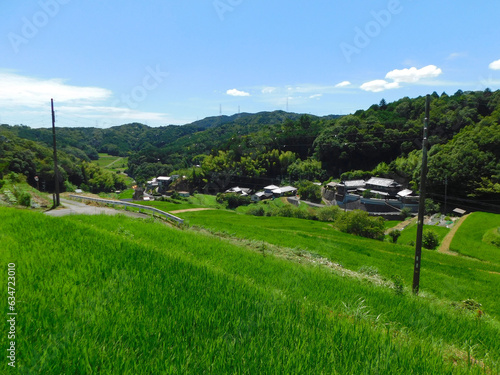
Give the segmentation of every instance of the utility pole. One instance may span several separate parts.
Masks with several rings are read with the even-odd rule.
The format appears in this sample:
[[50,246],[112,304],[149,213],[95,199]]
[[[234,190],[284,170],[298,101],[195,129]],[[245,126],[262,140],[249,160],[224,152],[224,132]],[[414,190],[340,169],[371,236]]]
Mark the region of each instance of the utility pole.
[[448,178],[449,177],[445,176],[445,195],[444,208],[444,212],[445,216],[447,212],[447,190],[448,182]]
[[425,110],[424,128],[422,152],[422,160],[420,186],[420,194],[418,214],[418,221],[415,254],[415,259],[413,281],[413,286],[412,290],[415,295],[418,295],[420,279],[421,259],[422,240],[424,219],[425,203],[426,187],[427,165],[428,127],[429,117],[430,95],[426,95]]
[[55,130],[55,117],[53,99],[51,99],[52,124],[53,144],[53,148],[54,168],[55,190],[55,194],[54,207],[56,207],[60,205],[59,189],[59,175],[57,159],[56,135]]

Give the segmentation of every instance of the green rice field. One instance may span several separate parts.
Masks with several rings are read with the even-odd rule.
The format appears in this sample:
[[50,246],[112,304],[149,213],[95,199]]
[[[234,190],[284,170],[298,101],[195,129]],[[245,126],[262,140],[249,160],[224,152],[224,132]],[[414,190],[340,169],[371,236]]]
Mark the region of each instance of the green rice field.
[[490,238],[495,238],[495,230],[497,234],[500,227],[500,215],[480,212],[470,214],[457,231],[450,246],[450,250],[458,252],[460,254],[474,258],[481,261],[500,265],[500,247],[493,244],[488,240],[488,234],[490,234]]
[[[257,217],[237,214],[229,211],[180,212],[179,217],[186,219],[189,224],[203,227],[234,237],[260,241],[318,255],[340,264],[348,269],[357,271],[361,268],[372,267],[382,276],[388,279],[397,274],[403,279],[406,286],[410,288],[412,284],[414,260],[414,248],[409,246],[367,239],[339,232],[327,223],[300,219],[273,217]],[[482,263],[463,257],[453,257],[430,250],[422,249],[421,289],[425,292],[456,301],[472,298],[479,301],[486,310],[500,318],[500,264]]]
[[[423,252],[427,260],[421,276],[435,279],[423,283],[423,296],[416,297],[406,292],[400,293],[385,284],[346,275],[313,261],[321,256],[335,257],[345,252],[345,268],[356,268],[355,253],[363,259],[358,264],[376,266],[381,274],[389,271],[381,265],[395,259],[397,269],[407,257],[407,247],[359,238],[334,231],[328,224],[297,219],[254,217],[223,211],[202,211],[181,214],[192,223],[212,230],[178,229],[150,219],[134,219],[123,216],[71,216],[56,218],[25,210],[0,208],[0,258],[6,284],[8,264],[16,266],[16,372],[24,374],[235,374],[495,374],[500,372],[500,325],[497,317],[498,301],[483,303],[485,314],[461,308],[443,280],[451,280],[476,261],[454,257],[455,263],[433,252]],[[478,287],[489,282],[498,284],[498,279],[484,280],[479,276],[490,272],[470,271],[460,276]],[[315,254],[315,258],[299,252],[295,259],[277,256],[278,250],[300,249]],[[12,371],[5,358],[1,365],[3,374]],[[5,349],[11,345],[5,333],[0,341]],[[5,294],[0,305],[5,315],[8,300]],[[466,287],[457,282],[457,293]]]

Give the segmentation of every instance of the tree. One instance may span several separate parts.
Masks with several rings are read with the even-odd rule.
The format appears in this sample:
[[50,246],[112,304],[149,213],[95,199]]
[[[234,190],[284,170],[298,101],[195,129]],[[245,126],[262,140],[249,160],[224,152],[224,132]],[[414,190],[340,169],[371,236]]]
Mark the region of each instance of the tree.
[[422,244],[424,248],[433,250],[434,249],[439,245],[439,237],[437,233],[435,231],[431,230],[425,230],[423,233],[422,240]]
[[298,158],[288,169],[288,173],[293,180],[320,180],[324,178],[324,172],[321,166],[321,162],[313,159],[308,159],[303,161]]
[[344,232],[356,235],[373,239],[382,240],[384,237],[385,227],[383,218],[379,217],[370,217],[367,211],[355,210],[353,211],[344,213],[337,221],[336,224],[339,229]]
[[322,199],[321,191],[321,187],[315,184],[310,181],[302,181],[299,185],[298,191],[298,195],[300,196],[302,200],[305,200],[310,201],[316,203],[321,203]]
[[396,229],[394,229],[389,232],[389,236],[391,237],[393,243],[397,243],[398,238],[401,236],[401,231]]

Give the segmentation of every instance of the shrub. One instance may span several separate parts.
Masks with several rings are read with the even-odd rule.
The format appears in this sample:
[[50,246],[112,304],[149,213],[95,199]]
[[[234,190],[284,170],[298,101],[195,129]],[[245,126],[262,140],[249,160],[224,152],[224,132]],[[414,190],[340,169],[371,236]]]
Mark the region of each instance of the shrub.
[[323,221],[335,221],[342,213],[342,212],[338,206],[327,206],[329,207],[324,207],[317,210],[317,216],[318,220]]
[[422,244],[424,248],[429,249],[435,249],[439,244],[439,237],[437,233],[435,231],[431,230],[427,230],[423,232],[422,240]]
[[0,190],[5,184],[5,180],[1,179],[0,180]]
[[67,180],[65,180],[64,183],[64,191],[69,192],[74,192],[77,188],[78,187],[72,184],[72,183]]
[[30,207],[31,205],[31,196],[28,192],[20,191],[16,191],[15,194],[17,198],[19,204],[23,206]]
[[431,214],[437,213],[440,212],[440,205],[439,203],[435,203],[432,199],[426,199],[425,202],[425,213],[430,215]]
[[10,172],[7,177],[11,182],[12,183],[19,183],[26,182],[27,178],[23,174],[19,174],[14,172]]
[[372,194],[370,189],[365,189],[367,190],[364,190],[362,194],[363,198],[372,198],[373,196],[373,194]]
[[403,220],[404,220],[412,216],[411,211],[409,208],[406,207],[401,210],[401,214],[403,218]]
[[384,219],[380,217],[369,217],[367,212],[359,210],[354,210],[354,211],[343,213],[341,217],[337,221],[337,227],[343,232],[344,232],[372,239],[383,240],[385,230],[384,223]]
[[233,193],[219,193],[216,198],[217,202],[222,204],[224,203],[226,204],[228,208],[233,209],[243,205],[249,205],[251,202],[251,197],[247,196],[245,196]]
[[401,276],[396,274],[397,275],[392,275],[392,279],[395,293],[398,295],[400,295],[404,294],[404,285],[403,280]]
[[286,217],[295,217],[296,214],[294,212],[295,207],[289,204],[288,204],[279,208],[277,212],[277,216]]
[[401,236],[401,231],[396,229],[394,229],[389,232],[389,236],[391,237],[393,243],[397,243],[398,238]]
[[247,215],[262,216],[266,215],[265,214],[265,211],[263,207],[261,206],[252,206],[254,207],[249,207],[249,208],[246,212]]

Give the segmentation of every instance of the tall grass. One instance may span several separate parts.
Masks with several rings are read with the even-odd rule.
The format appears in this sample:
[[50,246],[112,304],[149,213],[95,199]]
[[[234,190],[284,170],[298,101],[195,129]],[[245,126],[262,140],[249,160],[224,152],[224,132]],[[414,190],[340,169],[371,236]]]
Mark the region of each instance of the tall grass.
[[[339,276],[322,267],[307,266],[260,254],[244,246],[238,246],[212,236],[169,228],[162,224],[123,217],[83,216],[56,218],[8,209],[0,209],[1,264],[15,262],[18,270],[18,332],[19,373],[101,373],[105,374],[198,373],[326,373],[330,374],[483,373],[482,365],[474,365],[472,360],[481,362],[492,373],[498,373],[499,329],[496,320],[475,318],[472,314],[410,296],[397,296],[392,291]],[[6,335],[2,335],[2,345],[6,345]],[[2,309],[7,309],[3,298]]]

